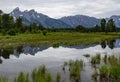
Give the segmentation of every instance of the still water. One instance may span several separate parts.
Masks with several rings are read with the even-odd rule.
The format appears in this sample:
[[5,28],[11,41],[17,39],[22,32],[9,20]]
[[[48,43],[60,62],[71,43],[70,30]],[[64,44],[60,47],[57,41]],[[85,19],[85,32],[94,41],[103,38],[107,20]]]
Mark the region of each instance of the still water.
[[85,45],[67,46],[60,46],[57,48],[55,48],[47,46],[34,47],[26,46],[21,46],[13,50],[9,49],[1,49],[0,56],[0,75],[8,77],[11,82],[12,82],[13,79],[12,78],[18,75],[18,73],[22,71],[28,73],[28,72],[30,73],[34,68],[39,67],[39,66],[44,64],[53,75],[57,73],[55,72],[59,72],[61,73],[63,78],[62,77],[62,82],[73,82],[69,80],[68,73],[64,74],[64,73],[62,70],[62,68],[64,61],[68,61],[71,59],[73,60],[80,59],[78,60],[83,59],[85,63],[85,65],[84,69],[81,74],[81,82],[92,82],[92,78],[91,77],[94,71],[94,70],[89,63],[90,59],[83,56],[85,54],[89,54],[92,56],[96,55],[96,53],[100,53],[102,57],[103,56],[107,53],[109,55],[113,54],[115,55],[119,55],[120,53],[120,39],[115,39],[117,40],[114,40],[102,42],[99,44]]

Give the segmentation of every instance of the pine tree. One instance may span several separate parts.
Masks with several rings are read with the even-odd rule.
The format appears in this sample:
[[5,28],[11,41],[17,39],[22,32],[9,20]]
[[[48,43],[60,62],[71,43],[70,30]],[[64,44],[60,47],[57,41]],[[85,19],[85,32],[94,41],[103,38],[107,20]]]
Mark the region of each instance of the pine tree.
[[106,22],[105,18],[104,20],[103,18],[101,21],[101,31],[104,32],[105,32]]

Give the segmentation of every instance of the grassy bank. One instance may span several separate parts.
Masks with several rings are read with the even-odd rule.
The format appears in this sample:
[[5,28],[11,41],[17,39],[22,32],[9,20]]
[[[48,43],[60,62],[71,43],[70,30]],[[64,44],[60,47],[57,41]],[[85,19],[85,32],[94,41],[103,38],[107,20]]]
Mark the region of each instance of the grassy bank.
[[97,43],[108,39],[112,39],[120,37],[120,33],[111,33],[107,34],[103,33],[85,33],[71,32],[73,33],[67,32],[48,32],[46,36],[45,37],[42,33],[36,34],[18,34],[14,36],[2,36],[4,35],[0,34],[0,47],[6,47],[11,46],[15,47],[21,45],[37,45],[35,46],[40,45],[60,45],[58,44],[63,45],[69,45],[84,44],[88,44]]

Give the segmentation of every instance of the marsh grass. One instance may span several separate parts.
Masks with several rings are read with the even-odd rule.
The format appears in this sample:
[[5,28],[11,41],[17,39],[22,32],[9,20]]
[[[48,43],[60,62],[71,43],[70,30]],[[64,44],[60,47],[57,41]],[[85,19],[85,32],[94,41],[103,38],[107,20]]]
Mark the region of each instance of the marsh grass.
[[21,71],[17,78],[14,79],[14,82],[30,82],[29,79],[29,74],[25,74],[22,72]]
[[98,69],[100,70],[96,73],[96,71],[93,75],[94,77],[92,78],[96,79],[99,75],[99,81],[102,82],[120,82],[120,60],[119,56],[112,55],[108,56],[106,55],[108,54],[106,54],[103,59],[104,61],[104,65],[100,65]]
[[115,39],[119,37],[120,37],[119,34],[115,33],[110,33],[106,35],[107,34],[101,33],[87,33],[71,32],[73,33],[69,32],[48,32],[46,37],[45,35],[44,37],[44,35],[40,33],[32,34],[26,33],[22,34],[18,34],[14,36],[8,36],[8,35],[6,36],[0,35],[0,47],[3,47],[1,48],[5,47],[12,46],[14,47],[22,45],[37,45],[35,46],[42,45],[50,45],[54,47],[58,47],[60,45],[71,45],[86,44],[98,43],[102,41],[108,40]]
[[96,56],[93,56],[91,59],[91,63],[94,67],[96,64],[100,64],[101,60],[101,58],[100,54],[96,54]]
[[87,58],[91,57],[90,56],[90,54],[84,54],[83,56]]
[[108,58],[107,54],[105,54],[103,59],[105,64],[107,64],[108,59],[106,58]]
[[68,64],[68,62],[64,62],[63,69],[64,73],[65,72],[65,68]]
[[98,77],[98,73],[97,70],[95,70],[93,75],[92,76],[94,82],[96,82]]
[[56,75],[56,82],[60,82],[61,80],[61,74],[58,72]]
[[34,69],[32,72],[32,76],[31,74],[33,81],[34,82],[52,82],[52,77],[50,73],[47,73],[47,70],[45,65],[41,65],[38,69]]
[[8,79],[5,77],[0,77],[0,82],[8,82]]
[[[110,55],[108,57],[107,53],[102,59],[100,55],[101,54],[96,54],[95,56],[91,57],[91,62],[88,62],[94,64],[94,65],[98,65],[98,66],[95,70],[92,76],[93,80],[93,81],[98,82],[120,82],[120,56]],[[40,67],[33,70],[31,74],[31,78],[29,75],[30,74],[26,74],[22,72],[19,73],[18,77],[15,78],[13,82],[62,82],[63,79],[61,73],[57,72],[54,76],[49,72],[48,71],[45,65],[41,65]],[[80,82],[81,72],[84,68],[84,64],[83,60],[69,60],[68,62],[64,62],[63,64],[64,70],[67,71],[67,72],[69,76],[71,81]],[[0,82],[8,82],[8,79],[4,77],[0,77]],[[68,67],[69,70],[66,70],[65,69],[65,67]],[[105,63],[101,63],[102,61],[100,60],[104,60],[103,62]]]
[[83,61],[82,60],[78,60],[74,61],[73,60],[69,60],[68,64],[66,61],[64,64],[65,66],[69,65],[70,78],[72,78],[77,82],[79,82],[80,78],[80,75],[83,68]]

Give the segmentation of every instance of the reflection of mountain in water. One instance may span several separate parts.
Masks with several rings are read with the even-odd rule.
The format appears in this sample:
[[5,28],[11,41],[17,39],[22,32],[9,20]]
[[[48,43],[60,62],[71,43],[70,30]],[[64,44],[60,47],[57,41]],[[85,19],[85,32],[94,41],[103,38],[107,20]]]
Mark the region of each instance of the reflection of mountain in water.
[[[36,55],[34,54],[38,52],[46,49],[50,47],[49,46],[45,46],[35,47],[25,46],[21,49],[19,50],[22,51],[21,53],[23,53],[27,55],[27,54],[34,55]],[[14,54],[18,59],[19,57],[19,55],[20,53],[18,53],[18,49],[16,49],[14,50]]]
[[120,48],[120,39],[116,39],[115,48]]
[[21,52],[22,53],[23,53],[27,55],[27,54],[34,55],[36,55],[34,54],[38,52],[46,49],[50,47],[49,46],[45,46],[35,47],[26,46],[22,47],[24,46],[20,46],[15,49],[0,49],[0,65],[2,62],[1,56],[2,57],[5,59],[9,59],[11,54],[12,55],[13,55],[17,58],[19,58]]
[[[26,55],[28,54],[33,55],[35,55],[37,52],[42,51],[49,48],[49,46],[44,46],[36,47],[24,46],[20,46],[15,49],[11,48],[13,49],[7,48],[9,49],[0,49],[0,65],[2,62],[2,58],[7,59],[9,59],[11,54],[12,54],[17,58],[19,58],[20,54],[23,53]],[[115,39],[117,40],[110,40],[104,41],[100,43],[102,48],[105,49],[107,46],[112,49],[115,48],[120,48],[120,39]],[[71,48],[82,49],[96,46],[96,44],[93,45],[93,44],[89,45],[83,45],[69,46],[62,46],[64,47]]]
[[69,48],[82,49],[92,47],[96,46],[98,44],[91,44],[87,45],[80,45],[68,46],[62,46],[65,47]]

